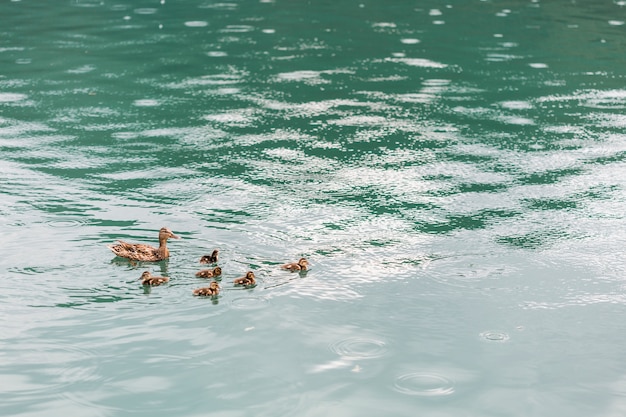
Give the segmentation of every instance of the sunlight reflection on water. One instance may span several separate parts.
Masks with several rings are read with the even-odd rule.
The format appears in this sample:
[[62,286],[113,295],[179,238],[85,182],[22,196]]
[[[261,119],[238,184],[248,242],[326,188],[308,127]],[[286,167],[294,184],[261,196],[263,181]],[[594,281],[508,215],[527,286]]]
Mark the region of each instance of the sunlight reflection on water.
[[[393,415],[487,413],[522,415],[529,407],[510,408],[511,399],[524,397],[537,414],[588,415],[589,409],[620,408],[603,393],[619,391],[623,323],[615,318],[624,304],[623,223],[624,136],[626,97],[619,51],[623,22],[615,16],[617,2],[598,6],[531,4],[507,8],[487,2],[442,5],[254,2],[246,5],[224,2],[113,5],[87,0],[51,8],[11,1],[0,7],[8,22],[1,47],[0,126],[3,255],[0,261],[0,316],[5,324],[0,354],[4,359],[0,415],[45,415],[49,411],[98,416],[125,413],[192,416],[209,413],[240,415],[373,415],[382,410]],[[138,264],[113,256],[105,246],[119,239],[156,245],[158,228],[168,225],[183,238],[169,244],[169,261]],[[202,300],[191,293],[206,282],[195,277],[199,255],[220,247],[221,296]],[[138,279],[144,269],[171,278],[167,285],[144,288]],[[289,273],[278,266],[305,256],[313,266],[304,273]],[[259,280],[253,288],[234,287],[233,279],[252,269]]]

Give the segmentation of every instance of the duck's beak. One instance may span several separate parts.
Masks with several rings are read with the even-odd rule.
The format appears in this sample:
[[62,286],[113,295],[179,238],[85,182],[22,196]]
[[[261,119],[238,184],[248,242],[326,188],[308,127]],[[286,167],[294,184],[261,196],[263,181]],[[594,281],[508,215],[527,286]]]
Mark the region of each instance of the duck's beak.
[[180,237],[174,234],[170,229],[166,227],[162,227],[159,232],[159,237],[160,239],[163,234],[166,234],[168,239],[169,238],[180,239]]

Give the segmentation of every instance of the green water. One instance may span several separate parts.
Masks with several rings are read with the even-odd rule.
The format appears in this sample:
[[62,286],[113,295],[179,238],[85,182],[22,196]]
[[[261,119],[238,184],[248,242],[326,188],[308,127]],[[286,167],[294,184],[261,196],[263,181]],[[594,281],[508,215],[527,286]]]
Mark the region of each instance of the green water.
[[[624,243],[626,191],[626,3],[622,1],[267,1],[20,1],[0,2],[0,376],[0,415],[5,416],[394,416],[622,416],[626,407]],[[168,226],[183,239],[169,241],[169,261],[137,265],[116,257],[105,247],[118,239],[154,244],[161,226]],[[195,277],[199,257],[219,247],[222,293],[214,300],[192,297],[192,291],[208,282]],[[171,277],[168,285],[143,289],[138,278],[144,270]],[[313,266],[305,275],[281,271],[278,266],[305,255]],[[254,270],[259,285],[249,289],[234,287],[232,279]]]

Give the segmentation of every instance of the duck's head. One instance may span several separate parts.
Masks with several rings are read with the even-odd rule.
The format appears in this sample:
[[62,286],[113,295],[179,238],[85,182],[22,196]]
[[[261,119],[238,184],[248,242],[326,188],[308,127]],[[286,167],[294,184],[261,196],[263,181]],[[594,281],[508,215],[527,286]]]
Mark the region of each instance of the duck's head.
[[300,258],[298,262],[298,265],[303,269],[307,269],[307,268],[309,265],[308,260],[305,258]]
[[151,273],[148,271],[144,271],[142,274],[140,279],[145,280],[145,279],[149,279],[151,277]]
[[219,285],[216,281],[212,281],[209,286],[209,288],[215,291],[219,291]]
[[217,276],[217,275],[221,275],[222,274],[222,270],[221,267],[215,267],[213,270],[213,274]]
[[248,271],[246,274],[246,278],[254,280],[255,278],[255,276],[253,272],[252,271]]
[[166,240],[169,238],[179,239],[180,237],[176,235],[169,229],[165,227],[162,227],[159,232],[159,240]]

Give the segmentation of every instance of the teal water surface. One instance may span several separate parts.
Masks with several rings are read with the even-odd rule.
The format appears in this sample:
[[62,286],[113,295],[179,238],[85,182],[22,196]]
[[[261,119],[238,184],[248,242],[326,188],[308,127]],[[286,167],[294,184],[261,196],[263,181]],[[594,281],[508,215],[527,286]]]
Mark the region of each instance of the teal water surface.
[[[203,1],[173,0],[122,2],[68,0],[53,2],[23,0],[0,2],[0,320],[0,415],[7,416],[377,416],[621,416],[626,409],[625,314],[626,168],[626,1],[282,1]],[[172,258],[158,263],[133,263],[114,256],[105,246],[118,239],[154,244],[163,225],[182,237],[168,242]],[[194,298],[192,291],[208,282],[195,276],[199,257],[219,247],[222,291],[217,299]],[[308,257],[313,267],[302,275],[279,270],[280,263]],[[171,278],[167,285],[144,289],[138,279],[144,270]],[[234,287],[232,280],[252,269],[259,280],[255,288]]]

